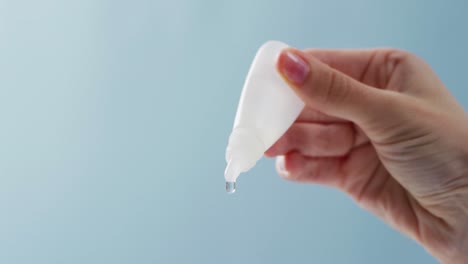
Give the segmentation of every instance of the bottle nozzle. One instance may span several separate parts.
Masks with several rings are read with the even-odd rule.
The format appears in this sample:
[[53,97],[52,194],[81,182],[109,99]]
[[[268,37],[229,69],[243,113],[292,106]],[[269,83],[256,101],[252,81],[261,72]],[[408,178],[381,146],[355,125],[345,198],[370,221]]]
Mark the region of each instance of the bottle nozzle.
[[237,168],[232,160],[229,160],[225,172],[225,178],[226,182],[235,182],[240,173],[239,169]]

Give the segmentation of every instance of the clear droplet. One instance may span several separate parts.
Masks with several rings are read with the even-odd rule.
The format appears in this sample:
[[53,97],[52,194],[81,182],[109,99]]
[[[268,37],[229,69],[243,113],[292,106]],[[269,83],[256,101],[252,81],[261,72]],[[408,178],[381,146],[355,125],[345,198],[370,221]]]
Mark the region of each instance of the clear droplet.
[[236,190],[236,182],[231,182],[227,181],[226,184],[226,192],[230,194],[234,193]]

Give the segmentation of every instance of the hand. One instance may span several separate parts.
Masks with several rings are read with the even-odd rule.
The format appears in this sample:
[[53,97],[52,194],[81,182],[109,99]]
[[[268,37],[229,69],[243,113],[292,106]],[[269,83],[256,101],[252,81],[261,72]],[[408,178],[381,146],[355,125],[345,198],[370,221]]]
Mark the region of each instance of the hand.
[[282,177],[289,180],[307,183],[316,183],[335,187],[347,193],[359,204],[402,232],[419,242],[432,254],[443,263],[468,263],[468,118],[464,110],[451,95],[427,64],[415,56],[403,51],[391,49],[351,50],[305,50],[287,49],[281,53],[277,65],[278,70],[293,89],[306,103],[306,107],[294,124],[265,154],[269,156],[277,156],[277,170]]

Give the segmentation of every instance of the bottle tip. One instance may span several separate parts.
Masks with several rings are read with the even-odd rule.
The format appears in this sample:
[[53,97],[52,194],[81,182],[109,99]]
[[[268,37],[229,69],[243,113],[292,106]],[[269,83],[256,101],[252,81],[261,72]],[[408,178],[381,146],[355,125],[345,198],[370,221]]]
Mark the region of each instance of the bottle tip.
[[237,168],[233,162],[229,161],[225,170],[225,172],[224,174],[226,182],[235,182],[238,176],[239,176],[239,172]]
[[226,181],[226,192],[230,194],[235,193],[236,189],[236,182],[234,182]]

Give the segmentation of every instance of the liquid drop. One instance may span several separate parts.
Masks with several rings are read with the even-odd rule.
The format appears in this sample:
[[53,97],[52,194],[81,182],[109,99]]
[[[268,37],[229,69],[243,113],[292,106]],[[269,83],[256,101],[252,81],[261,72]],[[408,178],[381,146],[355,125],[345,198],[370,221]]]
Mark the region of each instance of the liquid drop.
[[236,189],[236,182],[231,182],[227,181],[226,184],[226,192],[230,194],[235,193]]

